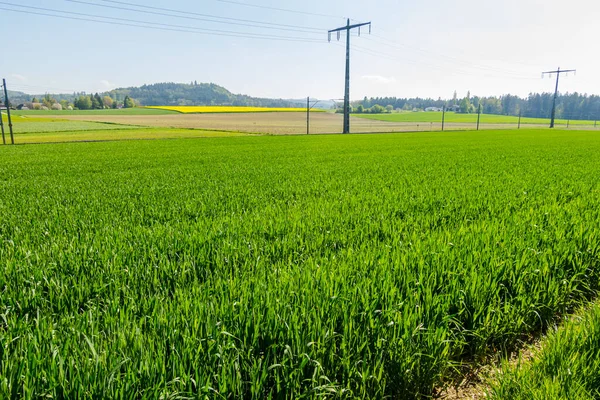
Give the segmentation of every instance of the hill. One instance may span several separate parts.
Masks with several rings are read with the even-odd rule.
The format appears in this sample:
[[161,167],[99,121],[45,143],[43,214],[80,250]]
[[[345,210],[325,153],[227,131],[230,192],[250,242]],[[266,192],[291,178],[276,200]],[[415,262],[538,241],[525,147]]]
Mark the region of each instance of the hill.
[[232,93],[224,87],[211,83],[193,83],[189,84],[173,83],[156,83],[158,84],[145,85],[138,87],[120,88],[111,91],[107,94],[117,101],[121,101],[128,96],[138,101],[141,105],[148,106],[156,106],[160,105],[175,106],[206,105],[221,105],[267,107],[288,107],[301,105],[293,101],[279,99],[257,98],[245,95]]
[[[213,83],[194,83],[190,84],[174,83],[158,83],[137,87],[118,88],[111,91],[99,94],[103,97],[107,95],[121,103],[127,95],[144,106],[162,106],[209,105],[252,106],[257,107],[305,107],[305,102],[297,100],[258,98],[241,94],[234,94],[225,88]],[[18,91],[8,91],[11,104],[16,105],[31,101],[34,97],[38,99],[43,98],[45,94],[29,94]],[[78,96],[86,94],[84,92],[68,94],[50,94],[56,101],[65,100],[72,103]]]

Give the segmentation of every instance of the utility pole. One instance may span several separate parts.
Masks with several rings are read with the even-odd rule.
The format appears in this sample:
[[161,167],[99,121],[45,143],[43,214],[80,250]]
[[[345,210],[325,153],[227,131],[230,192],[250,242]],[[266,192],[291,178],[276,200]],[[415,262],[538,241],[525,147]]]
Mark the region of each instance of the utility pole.
[[446,108],[444,104],[442,112],[442,126],[441,130],[444,131],[445,120],[445,116]]
[[14,142],[13,127],[11,119],[9,101],[7,91],[6,82],[4,78],[3,81],[3,85],[5,97],[5,104],[7,112],[9,130],[10,132],[11,142],[14,146]]
[[310,97],[307,97],[307,131],[307,135],[309,134],[310,120]]
[[477,131],[479,130],[480,124],[481,107],[481,103],[480,102],[478,109],[477,126]]
[[2,114],[0,110],[0,128],[2,136],[2,140],[4,145],[6,144],[5,133],[4,127],[2,119]]
[[344,110],[344,120],[343,133],[345,134],[350,133],[350,58],[350,34],[352,29],[358,28],[358,32],[360,37],[360,27],[368,25],[370,34],[371,30],[371,22],[350,25],[350,19],[348,18],[346,26],[328,31],[328,40],[331,41],[331,33],[337,32],[338,42],[340,39],[340,34],[342,31],[346,31],[346,60],[345,83]]
[[561,72],[562,73],[576,72],[576,70],[561,70],[560,67],[555,71],[547,71],[542,73],[542,77],[547,74],[549,75],[556,74],[556,83],[552,109],[551,115],[551,119],[550,128],[554,128],[555,123],[556,107],[556,102],[558,94],[559,80]]
[[310,110],[316,106],[319,102],[319,100],[315,101],[314,104],[310,105],[310,97],[307,97],[307,129],[306,134],[308,135],[310,131]]

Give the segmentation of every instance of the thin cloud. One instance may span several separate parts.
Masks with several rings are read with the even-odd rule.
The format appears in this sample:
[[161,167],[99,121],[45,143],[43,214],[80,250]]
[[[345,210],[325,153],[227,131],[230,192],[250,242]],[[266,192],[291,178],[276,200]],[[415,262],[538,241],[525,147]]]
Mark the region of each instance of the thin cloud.
[[118,86],[117,85],[107,80],[101,80],[100,83],[101,84],[103,89],[110,90],[114,89]]
[[12,77],[21,82],[23,82],[23,83],[28,81],[27,77],[24,76],[19,74],[11,74],[11,78]]
[[361,79],[375,83],[388,84],[397,82],[395,81],[397,80],[393,77],[388,77],[377,75],[366,75],[361,77]]

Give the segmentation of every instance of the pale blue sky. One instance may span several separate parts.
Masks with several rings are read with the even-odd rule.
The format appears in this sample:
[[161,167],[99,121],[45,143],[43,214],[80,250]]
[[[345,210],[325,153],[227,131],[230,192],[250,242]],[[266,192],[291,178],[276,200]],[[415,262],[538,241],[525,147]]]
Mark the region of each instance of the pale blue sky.
[[[4,33],[10,32],[10,40],[3,43],[0,58],[0,77],[7,77],[9,88],[31,93],[50,92],[94,91],[159,82],[214,82],[234,92],[265,97],[299,98],[309,96],[325,99],[344,97],[344,36],[338,44],[335,35],[328,44],[326,31],[345,24],[345,16],[357,21],[372,21],[372,36],[365,29],[361,37],[353,37],[351,98],[360,100],[363,96],[434,97],[450,98],[455,89],[461,97],[469,90],[475,95],[519,94],[554,90],[554,81],[540,78],[542,71],[559,67],[578,69],[577,76],[570,75],[561,81],[561,91],[600,94],[600,62],[596,42],[599,35],[600,2],[592,0],[547,1],[531,0],[380,1],[332,0],[277,1],[273,0],[231,0],[238,3],[287,9],[320,15],[303,14],[249,6],[217,0],[121,0],[117,1],[99,0],[7,0],[0,3],[0,25]],[[95,17],[62,14],[40,8],[123,19],[120,23],[133,24],[125,19],[164,24],[163,28],[189,31],[198,28],[258,35],[270,35],[299,38],[304,41],[281,41],[152,29],[57,18],[32,13],[64,15],[86,19],[99,19]],[[136,8],[147,13],[98,6],[132,8],[129,3],[184,11],[178,18],[152,14],[147,12],[167,13],[156,9]],[[222,21],[261,26],[245,26],[197,20],[214,19],[199,14],[238,19]],[[27,13],[12,12],[5,9],[21,10]]]

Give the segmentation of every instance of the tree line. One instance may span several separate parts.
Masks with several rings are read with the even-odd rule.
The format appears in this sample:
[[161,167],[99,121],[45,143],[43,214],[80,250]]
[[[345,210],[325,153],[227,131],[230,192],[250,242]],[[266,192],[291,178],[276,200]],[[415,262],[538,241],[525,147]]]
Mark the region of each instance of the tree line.
[[102,97],[97,93],[95,94],[85,95],[81,95],[75,99],[73,103],[73,107],[80,110],[103,109],[132,108],[136,106],[135,101],[128,96],[125,96],[123,102],[120,102],[107,95]]
[[[121,103],[106,95],[102,97],[98,93],[89,95],[83,94],[74,95],[72,102],[59,96],[55,97],[49,94],[46,94],[38,99],[36,96],[26,98],[18,106],[19,109],[30,110],[82,110],[107,109],[128,108],[136,107],[137,105],[134,100],[127,96]],[[11,105],[15,107],[14,101],[11,101]]]
[[[455,92],[453,98],[448,100],[425,98],[409,98],[383,97],[365,98],[361,101],[353,103],[353,109],[355,113],[361,105],[363,110],[372,110],[374,106],[378,106],[389,109],[410,111],[417,110],[424,110],[430,107],[451,109],[461,113],[476,113],[480,105],[482,112],[488,114],[509,115],[518,116],[520,112],[524,117],[548,118],[551,112],[554,93],[531,93],[528,97],[524,98],[508,94],[503,96],[491,96],[487,97],[471,96],[469,92],[465,97],[459,99]],[[557,98],[556,117],[566,119],[581,119],[600,120],[600,96],[575,93],[560,94]]]

